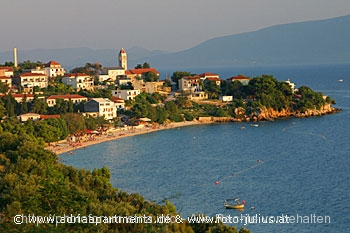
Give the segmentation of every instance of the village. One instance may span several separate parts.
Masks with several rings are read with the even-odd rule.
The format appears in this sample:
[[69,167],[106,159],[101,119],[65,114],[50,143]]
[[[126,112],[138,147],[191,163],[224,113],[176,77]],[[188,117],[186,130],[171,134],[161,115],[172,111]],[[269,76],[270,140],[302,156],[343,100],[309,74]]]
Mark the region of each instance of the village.
[[[88,67],[85,73],[78,68],[68,72],[57,62],[52,60],[45,64],[18,72],[17,50],[15,47],[13,66],[0,66],[0,82],[6,92],[0,94],[0,98],[10,95],[19,105],[28,103],[39,102],[49,108],[53,109],[66,103],[71,108],[79,106],[76,112],[85,117],[89,117],[103,119],[105,123],[96,129],[87,128],[83,131],[71,132],[66,139],[56,138],[55,144],[49,143],[48,148],[56,152],[66,151],[102,141],[110,140],[116,137],[128,136],[171,127],[180,127],[185,125],[212,121],[207,117],[187,117],[183,114],[174,118],[170,117],[176,113],[170,111],[168,106],[170,121],[163,119],[154,120],[140,113],[132,125],[123,123],[119,120],[125,117],[124,113],[132,108],[132,104],[138,96],[145,93],[156,97],[157,101],[151,106],[165,108],[166,102],[181,97],[189,103],[202,104],[207,104],[219,106],[234,102],[234,95],[228,91],[222,93],[221,88],[231,85],[247,86],[252,79],[243,75],[234,76],[224,80],[217,74],[209,72],[198,74],[191,74],[187,72],[174,72],[176,78],[159,80],[160,74],[156,68],[150,67],[148,63],[138,64],[136,68],[128,69],[127,52],[122,48],[117,55],[118,66],[112,67],[104,67],[97,63]],[[20,122],[35,121],[61,117],[64,112],[56,109],[55,114],[44,114],[39,111],[22,111],[16,116]],[[62,85],[64,92],[51,94],[43,91],[57,88]],[[102,91],[107,94],[103,97],[95,97],[90,94],[97,91]],[[296,89],[294,83],[286,81],[293,93]],[[221,116],[220,107],[218,113],[213,115]],[[234,109],[235,114],[240,109]],[[190,109],[187,115],[192,114]]]
[[[17,102],[22,102],[24,99],[29,102],[33,100],[35,95],[44,100],[49,107],[55,106],[58,99],[66,101],[71,101],[75,104],[84,102],[84,110],[82,114],[94,117],[101,116],[108,120],[116,119],[118,110],[127,108],[125,101],[132,101],[141,93],[158,93],[169,98],[174,97],[184,92],[189,100],[208,100],[208,92],[203,90],[203,81],[209,81],[214,83],[219,87],[224,82],[231,82],[238,81],[244,85],[248,84],[251,78],[241,75],[222,80],[218,74],[207,72],[197,75],[184,76],[178,80],[177,85],[165,85],[165,80],[159,80],[160,73],[154,68],[138,68],[128,69],[127,54],[123,48],[119,51],[118,58],[119,66],[113,67],[103,67],[97,75],[98,81],[98,85],[94,85],[94,76],[90,74],[78,73],[69,73],[57,62],[52,60],[45,64],[45,67],[37,67],[34,69],[28,70],[16,76],[14,75],[14,71],[17,67],[17,50],[15,47],[14,52],[14,66],[4,66],[0,67],[0,82],[8,86],[8,93],[0,93],[0,97],[6,94],[11,94]],[[57,77],[61,77],[61,81],[65,86],[70,86],[77,92],[81,90],[92,91],[105,88],[110,84],[114,84],[116,89],[111,91],[112,99],[102,98],[90,98],[77,94],[59,94],[46,96],[42,95],[41,89],[56,84],[49,81]],[[18,116],[22,122],[29,119],[34,120],[41,118],[46,118],[51,116],[41,116],[35,113],[26,113]],[[233,96],[228,96],[222,95],[218,98],[223,102],[228,102],[233,100]],[[156,76],[155,81],[149,81],[145,78],[150,72]],[[291,86],[294,90],[294,84],[288,81]]]
[[[26,96],[26,101],[32,101],[34,98],[34,90],[48,87],[51,79],[61,76],[62,83],[73,88],[76,91],[82,90],[91,91],[105,88],[109,84],[115,84],[116,90],[111,91],[113,99],[99,98],[88,98],[84,96],[76,94],[65,94],[45,96],[40,95],[40,90],[35,92],[39,98],[44,99],[49,107],[55,106],[57,99],[62,99],[66,101],[71,101],[75,104],[77,103],[86,102],[83,114],[94,116],[102,116],[109,120],[117,117],[117,109],[126,109],[125,100],[134,100],[136,96],[142,93],[158,93],[165,96],[176,95],[180,93],[186,93],[188,98],[192,100],[208,100],[208,93],[203,90],[202,84],[205,80],[214,82],[219,87],[223,81],[218,74],[207,72],[197,75],[185,76],[178,80],[178,90],[175,85],[165,85],[165,80],[158,80],[160,75],[158,71],[154,68],[138,68],[128,69],[127,55],[123,47],[118,55],[119,66],[113,67],[103,67],[97,75],[98,81],[98,85],[94,85],[94,76],[82,73],[69,73],[57,62],[52,60],[45,64],[45,68],[37,67],[15,76],[14,71],[17,67],[17,50],[14,48],[14,67],[8,66],[4,66],[0,67],[0,82],[8,86],[8,92],[15,98],[17,102],[21,102]],[[246,86],[251,78],[243,76],[235,76],[225,80],[230,82],[239,81]],[[36,114],[27,113],[19,116],[22,122],[28,119],[37,119],[41,117]],[[149,72],[153,73],[156,77],[157,81],[147,81],[145,78]],[[219,96],[223,102],[232,101],[233,96]],[[19,87],[23,92],[19,93]],[[1,93],[2,96],[7,93]],[[129,87],[128,89],[123,87]]]

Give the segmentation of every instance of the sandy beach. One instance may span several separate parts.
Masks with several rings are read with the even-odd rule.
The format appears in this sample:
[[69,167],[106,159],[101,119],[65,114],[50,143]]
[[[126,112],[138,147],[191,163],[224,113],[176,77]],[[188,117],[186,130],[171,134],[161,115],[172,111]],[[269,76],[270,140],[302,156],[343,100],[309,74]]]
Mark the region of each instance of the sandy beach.
[[208,124],[214,122],[187,121],[183,122],[173,122],[166,125],[152,126],[146,126],[130,127],[132,126],[109,130],[107,135],[99,135],[94,137],[87,140],[82,140],[78,142],[73,143],[65,142],[57,143],[54,145],[47,146],[46,149],[51,151],[57,154],[69,153],[73,153],[77,149],[81,148],[85,148],[89,146],[101,143],[119,139],[127,137],[159,131],[164,130],[175,128],[179,128],[192,125]]

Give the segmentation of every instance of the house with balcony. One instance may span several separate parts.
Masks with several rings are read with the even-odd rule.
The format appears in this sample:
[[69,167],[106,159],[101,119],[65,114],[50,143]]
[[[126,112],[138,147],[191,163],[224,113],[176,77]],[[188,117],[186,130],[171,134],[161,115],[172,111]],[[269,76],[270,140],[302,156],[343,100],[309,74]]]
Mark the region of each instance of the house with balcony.
[[179,91],[184,92],[197,92],[201,91],[201,80],[199,76],[184,76],[178,81],[179,83]]
[[117,110],[121,109],[125,109],[125,101],[124,99],[113,96],[112,99],[112,101],[116,104]]
[[57,99],[61,99],[65,101],[72,101],[74,105],[84,101],[87,101],[87,97],[82,96],[77,94],[67,94],[65,95],[52,95],[47,98],[46,97],[46,101],[48,105],[48,107],[52,107],[56,105],[56,103]]
[[116,117],[117,117],[117,109],[116,104],[112,101],[106,98],[93,98],[88,101],[89,102],[84,103],[84,114],[87,115],[94,117],[103,117],[108,120],[110,120]]
[[119,98],[121,98],[125,100],[134,100],[136,96],[140,94],[142,92],[138,89],[134,90],[113,90],[112,92],[112,96]]
[[19,75],[19,77],[13,79],[14,83],[21,86],[24,90],[24,93],[32,93],[35,86],[36,87],[43,88],[47,88],[48,84],[48,78],[45,74],[37,73],[32,73],[29,72]]
[[65,69],[61,67],[61,64],[55,61],[52,60],[46,64],[44,70],[46,75],[50,78],[60,76],[64,76],[66,71],[65,70]]
[[44,74],[49,78],[53,78],[59,76],[64,76],[66,71],[65,70],[65,69],[61,67],[61,64],[55,61],[52,60],[46,64],[45,63],[45,67],[36,67],[36,68],[31,70],[30,72],[33,73],[39,73]]
[[202,85],[202,81],[199,75],[196,76],[186,76],[177,81],[179,82],[179,90],[187,94],[189,99],[197,100],[208,99],[208,94],[203,91],[201,85]]
[[80,90],[93,90],[94,88],[94,78],[86,74],[78,73],[74,73],[76,74],[69,74],[65,75],[62,79],[62,82],[66,85],[68,85],[72,86],[75,90],[79,91]]

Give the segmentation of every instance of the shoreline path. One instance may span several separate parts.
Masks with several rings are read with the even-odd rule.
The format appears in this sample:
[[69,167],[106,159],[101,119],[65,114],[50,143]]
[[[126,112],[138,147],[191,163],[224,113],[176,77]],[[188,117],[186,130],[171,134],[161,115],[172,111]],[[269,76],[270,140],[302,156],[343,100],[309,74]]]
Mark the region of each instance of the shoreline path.
[[184,122],[173,122],[166,125],[160,125],[156,127],[144,127],[140,128],[132,127],[119,128],[114,130],[110,130],[108,135],[101,135],[93,138],[95,139],[73,144],[69,144],[68,142],[64,143],[58,143],[54,145],[47,146],[45,149],[53,152],[59,155],[65,153],[72,153],[75,149],[85,148],[89,146],[101,143],[115,140],[127,137],[143,134],[164,130],[175,128],[178,128],[186,126],[195,125],[199,125],[213,123],[215,122],[186,121]]

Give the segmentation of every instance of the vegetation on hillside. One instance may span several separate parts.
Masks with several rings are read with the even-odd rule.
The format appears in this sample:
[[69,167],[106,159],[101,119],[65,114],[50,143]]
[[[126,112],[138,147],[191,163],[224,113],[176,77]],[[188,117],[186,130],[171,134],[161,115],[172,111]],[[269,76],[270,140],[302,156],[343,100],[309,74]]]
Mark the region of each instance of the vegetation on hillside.
[[[44,149],[44,141],[25,131],[33,132],[28,125],[24,131],[17,123],[3,128],[0,136],[0,232],[146,232],[237,232],[236,228],[227,226],[223,224],[188,224],[185,220],[183,223],[165,224],[154,223],[157,216],[174,216],[178,214],[174,206],[168,201],[162,204],[158,204],[145,200],[140,194],[129,194],[113,187],[110,181],[111,175],[109,169],[105,167],[91,171],[76,168],[59,163],[56,154]],[[152,216],[152,223],[148,224],[144,223],[133,224],[129,223],[109,224],[103,223],[99,224],[89,223],[91,216],[133,216]],[[14,217],[18,215],[29,216],[37,216],[81,216],[81,222],[69,223],[66,218],[64,223],[56,224],[56,222],[35,224],[37,222],[18,224],[14,224]],[[239,232],[248,232],[243,229]],[[84,222],[83,216],[87,217]],[[6,128],[11,128],[12,132]],[[25,222],[29,218],[24,218]],[[62,218],[58,220],[62,222]]]
[[[235,109],[242,108],[245,112],[258,114],[262,108],[271,108],[278,111],[285,109],[291,112],[304,112],[309,109],[319,109],[327,103],[335,103],[331,96],[324,99],[322,93],[315,92],[308,87],[302,86],[294,93],[288,83],[279,81],[271,75],[262,75],[251,80],[248,85],[244,85],[237,81],[219,86],[212,81],[204,82],[204,89],[212,99],[218,99],[219,94],[234,95],[234,100],[230,103],[224,103],[218,100],[210,102],[202,101],[191,101],[185,93],[177,96],[174,101],[166,101],[163,97],[158,94],[151,94],[143,93],[138,96],[133,103],[130,111],[122,112],[130,118],[138,118],[145,117],[149,118],[154,122],[162,124],[168,120],[177,122],[186,120],[190,121],[196,118],[208,116],[221,117],[231,117],[240,118],[236,113]],[[189,72],[175,72],[172,78],[173,81],[185,75],[189,75]]]

